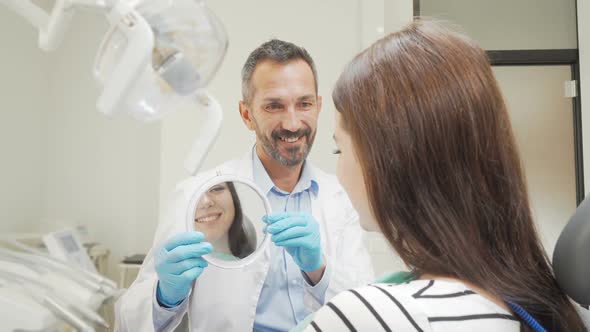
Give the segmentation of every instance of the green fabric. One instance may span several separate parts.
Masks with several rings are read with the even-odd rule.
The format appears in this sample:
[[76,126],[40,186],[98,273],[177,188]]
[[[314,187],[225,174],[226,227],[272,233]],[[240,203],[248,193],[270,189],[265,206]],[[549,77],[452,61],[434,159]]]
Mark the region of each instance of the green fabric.
[[225,261],[235,261],[239,260],[239,258],[234,256],[233,255],[221,252],[214,252],[216,251],[209,253],[210,257]]
[[415,279],[411,272],[405,271],[401,271],[397,272],[394,272],[385,274],[382,276],[376,279],[374,283],[400,284],[405,283],[411,281]]
[[315,316],[315,312],[310,314],[302,321],[297,324],[292,330],[291,328],[290,332],[301,332],[305,330],[311,323],[313,320]]

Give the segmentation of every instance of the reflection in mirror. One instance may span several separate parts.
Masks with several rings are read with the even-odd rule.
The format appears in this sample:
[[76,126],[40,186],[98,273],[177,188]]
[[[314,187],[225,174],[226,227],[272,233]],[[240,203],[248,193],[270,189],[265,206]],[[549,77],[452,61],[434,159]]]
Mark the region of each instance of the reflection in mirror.
[[238,182],[221,182],[210,187],[198,200],[195,208],[194,219],[194,230],[204,233],[206,241],[212,243],[213,251],[208,258],[216,260],[229,261],[238,261],[251,255],[259,248],[265,237],[264,226],[262,219],[266,212],[264,203],[260,197],[253,189],[246,185]]

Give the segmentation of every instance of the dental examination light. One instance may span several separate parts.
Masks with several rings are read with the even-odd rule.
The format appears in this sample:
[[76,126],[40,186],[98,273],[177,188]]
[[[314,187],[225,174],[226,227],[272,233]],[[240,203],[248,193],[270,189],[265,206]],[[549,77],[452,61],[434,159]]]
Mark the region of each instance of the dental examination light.
[[184,165],[190,175],[196,174],[204,158],[218,135],[222,120],[222,110],[217,101],[204,90],[219,68],[227,50],[228,40],[224,27],[218,19],[205,5],[204,0],[56,0],[49,14],[31,0],[0,0],[0,4],[6,5],[39,30],[38,46],[45,51],[55,50],[60,44],[73,16],[80,10],[89,10],[104,15],[110,26],[101,43],[95,59],[93,75],[103,88],[96,104],[97,108],[102,114],[111,115],[126,113],[146,122],[159,120],[169,112],[182,108],[194,106],[203,110],[205,117],[200,136],[196,139]]
[[[172,111],[194,107],[204,113],[204,120],[184,165],[190,175],[196,174],[220,131],[222,119],[222,110],[219,104],[205,89],[220,67],[228,47],[227,35],[221,22],[205,5],[204,0],[55,0],[48,12],[37,4],[50,1],[38,0],[0,0],[0,5],[4,5],[22,17],[38,30],[38,46],[45,51],[53,51],[59,47],[74,15],[83,9],[104,16],[110,26],[98,48],[92,72],[102,89],[96,102],[97,111],[109,116],[126,114],[145,122],[158,121]],[[36,331],[71,331],[72,327],[79,331],[95,332],[94,325],[103,328],[108,325],[96,312],[100,305],[117,298],[121,293],[116,284],[103,276],[71,266],[31,247],[18,243],[7,233],[0,237],[0,306],[12,310],[0,310],[0,329]],[[53,326],[56,316],[63,325]]]

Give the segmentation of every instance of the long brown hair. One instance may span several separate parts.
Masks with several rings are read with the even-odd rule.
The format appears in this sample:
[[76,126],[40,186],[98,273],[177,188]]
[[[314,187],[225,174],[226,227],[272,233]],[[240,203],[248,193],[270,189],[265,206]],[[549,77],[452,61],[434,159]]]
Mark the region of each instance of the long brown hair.
[[233,221],[228,231],[228,239],[230,251],[235,257],[244,258],[248,256],[256,250],[256,239],[249,237],[244,224],[245,221],[238,193],[233,182],[226,182],[227,185],[231,194],[235,212]]
[[372,210],[384,235],[406,264],[417,272],[456,278],[473,283],[501,299],[519,304],[550,331],[586,331],[572,304],[557,284],[533,223],[524,177],[505,104],[484,51],[468,38],[431,21],[417,20],[401,31],[383,38],[355,57],[338,80],[333,95],[335,106],[341,114],[343,128],[350,134],[361,165]]

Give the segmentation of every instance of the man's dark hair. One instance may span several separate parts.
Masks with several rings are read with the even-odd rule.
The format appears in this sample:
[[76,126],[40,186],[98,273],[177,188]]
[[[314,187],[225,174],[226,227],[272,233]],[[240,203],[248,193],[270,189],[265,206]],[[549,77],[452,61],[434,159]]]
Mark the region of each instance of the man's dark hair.
[[268,60],[280,63],[287,63],[296,60],[304,60],[310,67],[314,77],[316,95],[318,90],[318,82],[316,68],[313,60],[307,51],[303,48],[292,43],[276,39],[273,39],[264,43],[250,53],[242,69],[242,97],[245,102],[249,102],[254,92],[251,84],[251,80],[256,67],[262,61]]

